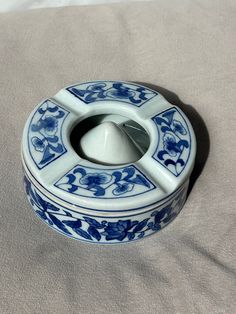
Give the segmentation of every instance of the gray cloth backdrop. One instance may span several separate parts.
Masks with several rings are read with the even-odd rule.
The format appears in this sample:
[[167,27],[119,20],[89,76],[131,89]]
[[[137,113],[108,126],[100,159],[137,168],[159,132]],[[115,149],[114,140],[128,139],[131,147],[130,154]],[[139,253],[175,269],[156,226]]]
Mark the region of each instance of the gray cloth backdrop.
[[[0,124],[1,128],[0,169],[1,178],[0,201],[0,253],[0,313],[77,313],[81,314],[128,313],[142,314],[161,313],[236,313],[235,253],[236,169],[236,86],[235,82],[236,66],[236,1],[195,1],[185,0],[173,1],[159,0],[152,3],[123,4],[39,10],[22,13],[0,14],[0,99],[1,105]],[[62,236],[49,228],[37,218],[30,208],[23,191],[20,155],[20,143],[23,126],[30,112],[43,98],[53,95],[64,86],[80,81],[95,79],[129,80],[151,84],[173,103],[181,106],[193,123],[198,141],[198,156],[191,184],[191,190],[186,204],[177,219],[162,231],[153,236],[132,244],[113,246],[101,246],[82,243]]]

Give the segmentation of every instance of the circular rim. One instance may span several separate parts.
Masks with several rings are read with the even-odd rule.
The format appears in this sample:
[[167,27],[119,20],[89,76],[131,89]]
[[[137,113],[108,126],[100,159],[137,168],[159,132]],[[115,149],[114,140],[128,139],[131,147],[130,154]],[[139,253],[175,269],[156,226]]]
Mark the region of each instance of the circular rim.
[[[32,112],[25,126],[22,143],[22,160],[33,178],[49,193],[53,195],[62,202],[88,210],[94,210],[100,212],[123,212],[134,211],[151,206],[153,204],[160,204],[176,192],[189,177],[193,167],[196,151],[196,142],[194,132],[188,119],[180,109],[168,103],[159,93],[143,86],[127,82],[102,81],[103,85],[110,87],[107,99],[93,99],[95,93],[90,93],[91,88],[97,89],[101,81],[95,81],[70,86],[63,89],[51,99],[45,100]],[[120,166],[108,166],[98,165],[81,158],[75,153],[70,142],[70,133],[74,126],[87,117],[104,113],[111,114],[118,114],[130,118],[143,126],[150,136],[150,145],[147,152],[136,163]],[[54,153],[55,157],[50,163],[45,162],[44,166],[40,167],[38,162],[49,146],[55,149]],[[73,94],[75,87],[79,90],[88,88],[91,102],[85,99],[79,98]],[[94,180],[94,175],[100,183],[98,187],[89,188],[88,183]],[[182,155],[182,161],[177,161],[176,174],[173,170],[173,164],[176,160],[178,154]],[[53,142],[48,143],[48,139],[52,141],[60,137],[59,146],[54,146]],[[119,97],[114,99],[116,93],[124,93],[127,97]],[[172,140],[172,146],[166,154],[168,142],[170,146]],[[136,89],[129,95],[129,89]],[[111,91],[113,98],[109,99]],[[134,99],[134,92],[138,95]],[[74,178],[67,182],[67,178]],[[119,182],[116,176],[121,177]],[[55,150],[60,147],[59,152]],[[164,156],[168,155],[168,160]]]

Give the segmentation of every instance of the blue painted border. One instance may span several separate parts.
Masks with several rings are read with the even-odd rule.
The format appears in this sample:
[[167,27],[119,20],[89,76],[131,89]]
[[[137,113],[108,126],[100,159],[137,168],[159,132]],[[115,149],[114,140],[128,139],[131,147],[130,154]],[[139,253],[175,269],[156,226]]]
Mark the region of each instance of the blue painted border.
[[[171,107],[159,113],[155,116],[151,118],[153,121],[157,129],[158,133],[158,141],[155,152],[153,153],[152,158],[160,164],[166,169],[170,172],[176,177],[177,177],[182,173],[185,168],[187,164],[191,153],[192,141],[191,135],[188,124],[186,120],[182,114],[178,109],[177,107]],[[160,162],[155,158],[154,157],[156,154],[157,153],[160,141],[160,132],[158,127],[156,123],[155,122],[155,118],[160,115],[161,115],[167,111],[171,110],[172,109],[176,109],[176,110],[180,115],[183,119],[186,124],[188,133],[189,135],[190,143],[189,148],[189,152],[188,157],[186,161],[185,165],[182,169],[177,175],[174,173]]]
[[[77,238],[72,235],[66,234],[61,231],[58,229],[50,225],[36,213],[32,206],[30,204],[30,207],[35,216],[43,223],[54,231],[58,232],[61,236],[62,234],[64,238],[67,237],[74,240],[83,242],[87,244],[88,243],[94,245],[107,245],[128,244],[133,243],[137,241],[141,241],[146,238],[155,234],[156,233],[161,231],[176,219],[172,220],[163,226],[160,230],[154,231],[151,233],[147,235],[146,235],[142,238],[141,239],[137,238],[133,240],[129,240],[117,242],[113,242],[105,241],[107,242],[93,241],[88,241],[80,238],[80,239]],[[184,205],[184,203],[178,214],[177,213],[177,217]],[[36,207],[40,208],[36,205]],[[120,218],[118,217],[117,217],[118,219]],[[134,215],[137,216],[139,215]]]
[[[138,240],[140,240],[140,238],[133,239],[131,240],[129,239],[125,241],[117,241],[113,242],[105,241],[99,242],[101,241],[92,241],[81,239],[63,232],[47,223],[46,222],[43,218],[39,216],[31,204],[31,208],[36,215],[42,220],[50,227],[57,232],[62,234],[67,237],[72,238],[76,240],[97,244],[118,244],[132,242]],[[173,202],[174,198],[179,199],[180,196],[181,198],[181,193],[183,192],[184,197],[180,207],[179,207],[177,215],[172,218],[175,218],[179,214],[183,207],[185,203],[186,199],[186,190],[183,189],[179,191],[178,196],[173,197],[170,202]],[[171,223],[174,219],[170,219],[166,224],[159,229],[158,230],[150,229],[153,231],[148,234],[149,235],[144,235],[143,239],[144,238],[157,232],[161,230]],[[143,213],[139,213],[131,216],[134,216],[138,218],[138,217],[143,215]],[[40,194],[47,198],[45,199],[50,201],[51,200],[40,191]],[[119,220],[119,218],[124,218],[122,217],[110,217],[108,218]],[[162,208],[166,206],[166,203],[169,203],[169,201],[159,206]],[[40,211],[41,209],[35,202],[34,204]],[[154,208],[150,211],[153,212],[157,210],[157,208]],[[38,188],[36,188],[33,184],[34,189],[39,192]],[[66,211],[72,211],[70,210],[66,208]],[[33,183],[29,180],[30,184],[32,184]],[[90,217],[90,214],[86,216]],[[99,217],[100,219],[104,217]],[[60,206],[64,208],[66,207]],[[28,178],[27,174],[26,177]]]
[[[37,107],[37,109],[34,113],[29,123],[27,132],[27,136],[28,150],[31,157],[38,169],[41,170],[45,167],[49,165],[52,161],[53,162],[59,158],[67,152],[67,150],[62,140],[62,127],[64,122],[66,118],[70,113],[71,112],[65,109],[55,102],[54,102],[49,99],[47,99]],[[29,137],[31,124],[34,117],[37,112],[38,109],[47,101],[48,101],[59,107],[61,109],[65,111],[66,112],[65,116],[61,125],[60,132],[60,134],[61,142],[65,150],[65,151],[52,160],[43,166],[41,167],[40,168],[34,159],[31,152],[30,147]]]
[[83,85],[93,83],[108,83],[106,82],[113,83],[119,83],[131,85],[137,87],[142,87],[155,94],[154,96],[153,96],[149,99],[143,102],[139,105],[135,105],[130,102],[121,100],[119,99],[99,99],[91,103],[95,103],[99,101],[111,101],[127,103],[132,105],[136,107],[140,107],[144,105],[144,104],[152,99],[159,94],[157,92],[142,85],[139,85],[125,81],[106,81],[102,80],[104,81],[90,81],[79,84],[72,85],[66,88],[66,90],[72,94],[75,97],[79,99],[84,103],[87,105],[91,104],[86,102],[85,101],[69,89],[74,88],[75,88],[81,85]]
[[[166,224],[159,230],[153,231],[153,232],[146,235],[142,238],[136,238],[136,239],[117,242],[113,242],[105,241],[107,242],[93,241],[89,241],[79,238],[77,238],[72,235],[66,234],[50,225],[36,213],[32,206],[30,204],[30,207],[36,217],[47,226],[52,229],[52,230],[58,232],[61,236],[62,234],[64,238],[67,237],[74,240],[86,243],[87,244],[88,243],[94,245],[122,245],[120,244],[125,245],[139,241],[141,241],[153,235],[158,232],[158,233],[161,231],[175,220],[181,211],[185,203],[185,201],[179,211],[179,212],[176,217],[172,220],[171,220]],[[137,215],[139,214],[135,215],[133,216],[139,216]],[[36,207],[40,208],[36,205]],[[120,218],[118,217],[117,217],[118,219]]]
[[68,192],[67,190],[60,188],[57,184],[62,178],[66,177],[66,175],[70,173],[73,169],[77,167],[81,167],[86,169],[99,170],[105,171],[108,170],[119,170],[124,169],[123,167],[119,168],[105,168],[107,169],[100,168],[98,169],[78,164],[75,166],[66,173],[58,180],[54,184],[55,187],[67,193],[71,194],[76,195],[87,198],[104,199],[116,199],[132,197],[146,193],[153,190],[157,188],[157,187],[144,173],[133,164],[128,165],[127,167],[133,166],[131,167],[135,168],[138,172],[139,173],[143,175],[143,176],[153,187],[149,189],[146,191],[140,193],[134,194],[128,196],[110,197],[106,197],[88,196],[75,193]]

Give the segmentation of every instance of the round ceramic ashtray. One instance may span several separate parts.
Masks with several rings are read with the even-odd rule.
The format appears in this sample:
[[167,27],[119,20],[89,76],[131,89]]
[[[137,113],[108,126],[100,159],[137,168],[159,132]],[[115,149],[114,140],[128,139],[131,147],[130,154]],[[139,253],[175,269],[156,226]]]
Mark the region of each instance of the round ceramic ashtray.
[[196,143],[193,129],[184,113],[178,108],[172,105],[159,93],[146,87],[129,82],[111,81],[93,81],[70,86],[59,91],[55,96],[40,103],[31,114],[25,126],[22,143],[22,161],[25,174],[25,188],[30,204],[37,215],[51,227],[65,235],[80,240],[97,243],[122,243],[140,239],[160,230],[176,217],[185,202],[190,175],[193,168],[196,151]]

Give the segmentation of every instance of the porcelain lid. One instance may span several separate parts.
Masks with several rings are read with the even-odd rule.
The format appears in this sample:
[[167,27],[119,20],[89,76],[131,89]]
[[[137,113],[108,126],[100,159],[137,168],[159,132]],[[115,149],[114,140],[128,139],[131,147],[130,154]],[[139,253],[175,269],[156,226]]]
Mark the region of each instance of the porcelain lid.
[[[184,113],[178,108],[172,105],[159,93],[146,87],[129,82],[105,81],[92,81],[67,87],[58,92],[53,98],[47,99],[38,105],[29,117],[25,126],[22,143],[22,154],[24,166],[35,181],[53,197],[74,207],[78,206],[82,208],[107,212],[134,210],[147,207],[152,204],[158,204],[171,195],[188,179],[193,168],[196,151],[196,145],[195,136],[191,125]],[[71,133],[75,126],[87,118],[98,115],[102,115],[101,123],[105,121],[122,126],[133,120],[144,128],[150,140],[147,150],[140,159],[125,164],[113,165],[102,164],[80,157],[73,147],[70,139]],[[95,152],[101,147],[90,147],[89,151]],[[86,140],[82,143],[86,151]],[[134,142],[139,140],[134,138]]]

